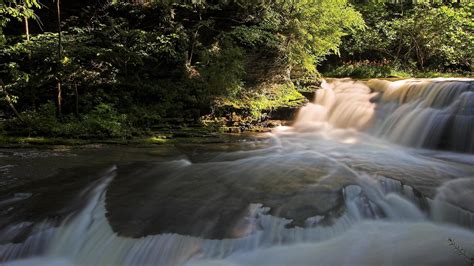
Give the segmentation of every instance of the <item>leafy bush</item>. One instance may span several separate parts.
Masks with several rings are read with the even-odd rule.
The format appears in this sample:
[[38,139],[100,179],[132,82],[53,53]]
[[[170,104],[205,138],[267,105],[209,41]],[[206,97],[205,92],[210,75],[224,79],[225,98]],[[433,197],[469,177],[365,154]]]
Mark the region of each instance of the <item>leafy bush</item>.
[[22,118],[23,122],[18,119],[18,118],[10,121],[7,124],[7,128],[10,128],[15,131],[22,129],[18,133],[21,135],[30,135],[34,136],[41,135],[49,135],[56,136],[61,130],[61,125],[56,117],[56,106],[51,102],[49,102],[39,107],[37,111],[30,110],[22,113]]
[[83,133],[94,136],[119,137],[123,137],[128,135],[127,128],[127,116],[124,114],[118,114],[116,109],[112,106],[104,103],[102,103],[97,106],[89,113],[83,116],[79,126],[84,127]]
[[18,135],[37,136],[65,137],[78,138],[86,138],[92,136],[96,138],[119,137],[127,137],[131,134],[128,124],[127,116],[122,114],[118,114],[116,110],[112,106],[105,104],[101,104],[95,107],[93,111],[78,118],[71,116],[63,117],[62,121],[58,120],[56,114],[56,107],[51,101],[39,107],[37,111],[28,111],[22,113],[22,121],[15,119],[9,120],[6,124],[10,132]]
[[232,96],[237,94],[243,86],[242,79],[245,73],[244,64],[244,50],[241,48],[232,44],[228,39],[220,45],[216,44],[208,50],[202,58],[208,64],[198,67],[203,87],[202,92],[198,94],[201,97],[207,97],[210,99],[215,96]]
[[412,71],[457,72],[472,72],[474,63],[474,52],[472,44],[474,40],[474,24],[472,18],[474,3],[466,3],[459,6],[448,4],[406,4],[370,3],[356,5],[357,9],[362,13],[368,27],[364,29],[357,29],[350,37],[345,39],[342,54],[344,63],[351,61],[384,61],[399,62],[404,68]]
[[367,60],[360,62],[348,62],[343,65],[338,67],[331,71],[324,73],[327,77],[341,77],[364,78],[375,78],[396,77],[403,78],[410,77],[411,73],[400,69],[399,65],[387,62],[372,62]]

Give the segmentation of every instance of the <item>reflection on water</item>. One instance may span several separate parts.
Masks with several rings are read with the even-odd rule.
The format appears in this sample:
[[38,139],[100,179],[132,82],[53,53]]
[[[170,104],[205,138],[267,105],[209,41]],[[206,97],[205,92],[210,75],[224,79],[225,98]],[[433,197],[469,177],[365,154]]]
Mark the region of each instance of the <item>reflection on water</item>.
[[244,148],[230,151],[202,149],[162,157],[158,160],[134,156],[126,159],[129,163],[118,162],[97,181],[78,194],[77,201],[83,202],[69,218],[60,221],[47,219],[42,222],[16,221],[0,231],[0,260],[12,265],[284,265],[463,265],[464,261],[449,244],[448,238],[453,239],[470,254],[474,254],[474,163],[472,144],[472,82],[459,80],[439,81],[371,81],[364,83],[338,80],[323,87],[317,94],[315,102],[302,109],[293,127],[280,127],[264,140],[246,143]]

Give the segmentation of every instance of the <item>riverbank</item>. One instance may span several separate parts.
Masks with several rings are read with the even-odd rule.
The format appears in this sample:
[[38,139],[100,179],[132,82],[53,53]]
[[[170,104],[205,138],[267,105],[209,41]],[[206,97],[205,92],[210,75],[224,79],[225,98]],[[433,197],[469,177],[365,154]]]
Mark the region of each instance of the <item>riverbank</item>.
[[[316,80],[308,84],[296,86],[292,83],[266,85],[239,97],[220,97],[215,99],[212,112],[195,119],[172,118],[168,117],[157,119],[147,116],[138,118],[136,114],[130,113],[119,113],[105,105],[100,108],[92,115],[86,115],[78,117],[70,116],[59,117],[54,113],[54,104],[49,104],[38,112],[23,113],[18,117],[14,117],[0,121],[0,145],[5,146],[40,145],[86,145],[90,144],[143,145],[152,145],[181,142],[183,140],[187,142],[206,142],[221,141],[222,136],[245,133],[261,133],[270,132],[272,128],[291,124],[298,110],[311,100],[312,95],[319,87],[320,81]],[[146,120],[146,123],[136,124],[132,121],[137,119]]]
[[369,79],[375,78],[388,79],[392,78],[400,79],[423,78],[473,78],[474,76],[472,72],[464,72],[460,71],[456,72],[423,71],[416,69],[401,69],[400,67],[387,65],[383,66],[377,65],[372,65],[367,62],[357,62],[349,64],[344,64],[328,71],[324,72],[323,75],[328,78],[340,78]]
[[125,145],[143,147],[151,147],[161,145],[192,144],[232,143],[250,137],[257,137],[261,136],[266,132],[270,132],[270,129],[259,131],[250,131],[235,133],[211,132],[207,132],[201,129],[189,129],[185,131],[177,131],[165,133],[159,132],[148,136],[144,136],[129,138],[110,138],[106,139],[98,138],[81,139],[73,138],[51,137],[33,137],[11,136],[0,136],[0,148],[18,148],[41,147],[47,148],[57,146],[97,147],[103,146],[114,145],[118,146]]
[[[190,121],[169,119],[167,123],[150,124],[147,129],[128,127],[127,131],[117,131],[119,134],[104,134],[105,131],[90,132],[84,129],[76,131],[71,130],[65,135],[43,134],[48,132],[54,133],[59,126],[69,127],[58,120],[57,123],[44,125],[40,123],[35,123],[50,131],[45,131],[41,134],[18,134],[4,130],[3,134],[0,133],[0,147],[53,146],[57,145],[76,146],[99,145],[127,145],[150,146],[168,144],[191,143],[223,143],[234,140],[235,136],[245,136],[271,132],[273,128],[280,126],[289,126],[295,118],[298,110],[309,102],[313,102],[315,93],[320,87],[320,78],[303,84],[299,83],[290,87],[291,95],[276,94],[275,90],[265,96],[257,97],[243,97],[240,101],[236,100],[221,99],[219,104],[211,115],[204,116],[198,121]],[[406,78],[383,77],[379,79],[389,81],[406,80]],[[108,128],[109,121],[103,120],[105,124],[101,124],[99,128]],[[339,78],[324,77],[329,83]],[[84,121],[77,121],[78,126],[84,126]],[[367,81],[371,79],[360,78],[355,80]],[[80,134],[83,130],[86,134]],[[412,77],[409,79],[420,79]],[[102,121],[98,119],[95,123]],[[467,80],[471,78],[463,77]],[[135,133],[130,134],[131,130]]]

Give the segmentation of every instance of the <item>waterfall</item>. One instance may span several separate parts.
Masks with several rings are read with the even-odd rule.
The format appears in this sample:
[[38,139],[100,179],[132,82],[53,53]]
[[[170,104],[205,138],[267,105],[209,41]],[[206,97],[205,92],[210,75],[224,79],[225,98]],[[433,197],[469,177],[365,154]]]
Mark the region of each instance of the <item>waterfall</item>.
[[311,124],[323,122],[337,128],[352,128],[368,132],[373,135],[402,145],[419,148],[438,149],[470,153],[474,153],[474,81],[470,79],[434,79],[430,80],[406,80],[393,82],[382,80],[356,81],[350,80],[337,80],[330,83],[323,82],[322,88],[317,91],[314,102],[303,108],[296,119],[295,127],[304,128]]
[[[209,149],[201,159],[201,153],[183,154],[127,164],[118,163],[94,182],[83,189],[74,202],[83,203],[65,217],[35,221],[17,221],[0,230],[0,264],[16,266],[29,265],[344,265],[461,265],[467,261],[449,243],[450,238],[470,256],[474,254],[474,202],[473,97],[473,80],[461,79],[436,80],[374,81],[336,80],[324,83],[316,93],[315,101],[301,109],[292,127],[280,127],[263,138],[247,142],[252,148],[236,142],[229,151]],[[16,204],[35,199],[38,195],[18,190],[11,198],[2,198],[0,206],[14,212]]]

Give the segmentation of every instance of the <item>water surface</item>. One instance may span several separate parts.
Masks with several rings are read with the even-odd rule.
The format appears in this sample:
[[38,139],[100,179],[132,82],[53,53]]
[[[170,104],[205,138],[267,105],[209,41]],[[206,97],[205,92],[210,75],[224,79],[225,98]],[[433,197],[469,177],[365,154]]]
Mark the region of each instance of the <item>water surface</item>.
[[365,82],[335,80],[318,91],[314,102],[301,109],[292,127],[279,127],[272,134],[224,143],[147,147],[110,147],[39,149],[0,149],[2,196],[1,200],[0,260],[12,265],[315,265],[470,265],[450,244],[452,239],[469,254],[474,254],[474,133],[474,88],[472,80],[413,80],[392,82],[376,80]]

